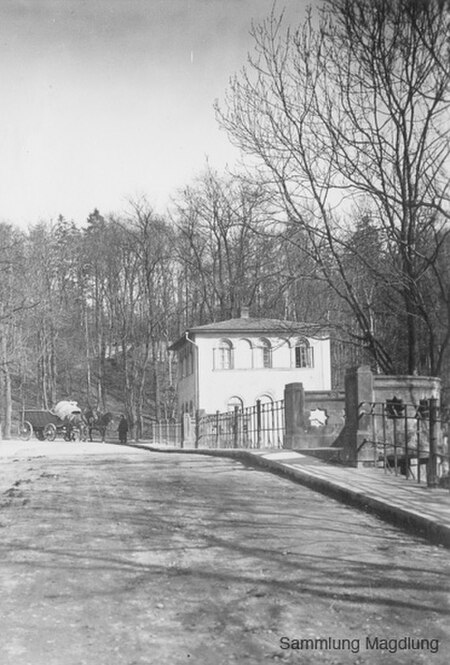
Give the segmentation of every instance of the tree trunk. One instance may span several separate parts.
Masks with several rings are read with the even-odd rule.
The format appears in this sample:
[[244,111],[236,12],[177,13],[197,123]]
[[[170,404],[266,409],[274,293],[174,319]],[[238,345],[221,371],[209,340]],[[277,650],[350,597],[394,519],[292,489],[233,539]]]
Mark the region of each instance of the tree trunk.
[[7,342],[5,332],[4,330],[1,337],[2,386],[2,390],[1,431],[1,438],[7,439],[10,438],[11,432],[12,397],[11,390],[11,378],[8,364],[7,349]]

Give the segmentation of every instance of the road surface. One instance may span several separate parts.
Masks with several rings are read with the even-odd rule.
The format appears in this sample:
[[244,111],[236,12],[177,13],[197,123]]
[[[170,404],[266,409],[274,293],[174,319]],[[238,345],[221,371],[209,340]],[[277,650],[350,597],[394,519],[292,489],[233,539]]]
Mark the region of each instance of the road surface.
[[1,665],[209,665],[289,663],[336,665],[386,663],[403,665],[447,663],[450,650],[450,556],[446,549],[429,544],[368,515],[264,471],[250,469],[233,460],[190,455],[156,453],[104,444],[40,444],[31,442],[19,448],[1,442],[0,503]]

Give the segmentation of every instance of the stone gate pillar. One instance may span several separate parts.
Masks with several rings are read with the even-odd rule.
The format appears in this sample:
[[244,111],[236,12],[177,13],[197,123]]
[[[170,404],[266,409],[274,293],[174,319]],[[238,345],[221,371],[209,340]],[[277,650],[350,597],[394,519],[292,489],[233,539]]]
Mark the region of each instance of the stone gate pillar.
[[305,403],[304,388],[302,383],[290,383],[285,386],[284,395],[285,419],[285,434],[283,448],[300,448],[306,427],[305,416],[304,412],[305,408]]
[[345,408],[346,412],[345,435],[343,439],[343,456],[346,463],[354,466],[365,461],[373,460],[373,450],[370,444],[364,445],[370,438],[370,416],[360,416],[362,411],[369,411],[368,403],[373,402],[373,373],[367,365],[347,370],[345,377]]
[[181,447],[190,447],[194,444],[195,434],[195,428],[192,422],[191,416],[187,413],[183,413],[182,420],[182,436]]

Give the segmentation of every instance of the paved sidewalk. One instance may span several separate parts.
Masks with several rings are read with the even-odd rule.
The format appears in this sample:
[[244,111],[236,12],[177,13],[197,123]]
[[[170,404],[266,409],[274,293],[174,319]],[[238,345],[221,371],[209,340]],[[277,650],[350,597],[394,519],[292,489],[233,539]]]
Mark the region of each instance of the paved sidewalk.
[[450,547],[450,491],[446,489],[431,489],[412,480],[407,480],[403,477],[385,473],[383,469],[358,469],[328,464],[316,458],[295,451],[283,450],[185,449],[178,449],[138,444],[150,450],[180,453],[193,453],[237,458],[244,463],[265,468],[353,506],[372,511],[382,518],[401,527],[411,530],[433,542]]

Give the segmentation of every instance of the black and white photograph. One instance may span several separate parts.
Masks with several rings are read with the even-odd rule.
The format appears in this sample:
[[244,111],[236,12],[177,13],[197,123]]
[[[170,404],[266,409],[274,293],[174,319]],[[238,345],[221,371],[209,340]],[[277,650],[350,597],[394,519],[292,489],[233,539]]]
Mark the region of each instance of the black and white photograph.
[[447,665],[450,655],[450,0],[0,0],[0,665]]

